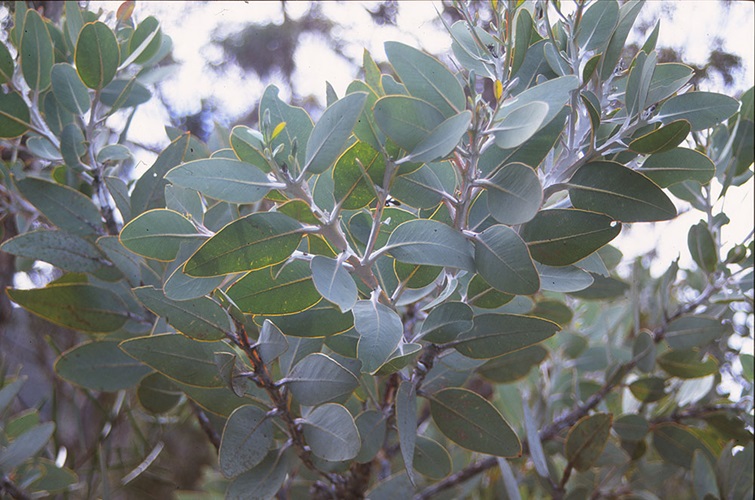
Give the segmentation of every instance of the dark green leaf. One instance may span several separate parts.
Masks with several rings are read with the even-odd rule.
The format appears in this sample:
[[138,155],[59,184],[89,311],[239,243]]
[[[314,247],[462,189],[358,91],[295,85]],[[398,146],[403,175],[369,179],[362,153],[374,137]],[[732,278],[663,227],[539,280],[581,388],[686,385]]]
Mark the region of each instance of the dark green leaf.
[[569,292],[570,295],[585,300],[602,300],[615,298],[623,296],[630,288],[629,284],[621,280],[610,277],[605,277],[595,274],[591,274],[594,283],[585,289],[574,292]]
[[710,460],[705,453],[698,449],[696,449],[693,454],[691,466],[693,488],[697,499],[716,498],[721,497],[717,482],[715,470]]
[[222,435],[222,439],[218,453],[219,467],[224,476],[232,478],[257,466],[266,456],[273,441],[273,427],[271,419],[267,418],[266,412],[254,405],[246,405],[238,408],[232,413],[226,422]]
[[47,422],[36,426],[28,430],[13,440],[5,447],[0,455],[0,471],[4,475],[11,474],[13,470],[28,459],[33,457],[40,452],[50,439],[55,429],[55,424],[52,422]]
[[715,271],[717,265],[719,260],[716,245],[705,221],[701,221],[697,224],[691,226],[688,235],[687,242],[690,253],[693,259],[699,268],[709,273]]
[[0,43],[0,84],[5,84],[12,80],[13,75],[14,71],[14,61],[7,47],[4,43]]
[[569,182],[569,197],[576,208],[603,213],[623,222],[659,221],[673,219],[677,214],[675,206],[660,188],[645,176],[616,162],[596,161],[582,166],[572,177]]
[[219,372],[215,362],[215,352],[233,352],[224,342],[199,342],[179,334],[161,334],[149,336],[133,338],[122,342],[120,346],[128,355],[150,366],[159,372],[171,379],[190,386],[206,388],[217,388],[226,386]]
[[232,129],[230,137],[230,144],[239,159],[244,162],[249,163],[257,167],[264,172],[268,172],[270,168],[262,151],[264,150],[264,140],[261,133],[248,127],[241,125],[237,125]]
[[302,238],[301,225],[293,219],[280,213],[272,212],[258,212],[239,219],[226,226],[201,246],[185,265],[184,272],[191,276],[203,277],[216,276],[245,271],[259,269],[281,262],[288,258],[298,245]]
[[501,168],[484,184],[487,189],[487,205],[491,215],[500,223],[512,225],[525,223],[532,219],[540,208],[543,196],[540,182],[538,176],[532,168],[521,163],[509,163]]
[[391,234],[384,248],[398,261],[414,264],[442,266],[462,269],[470,271],[474,270],[474,264],[471,245],[462,234],[445,224],[432,220],[417,220],[404,221]]
[[662,423],[655,426],[653,430],[653,444],[656,449],[662,458],[667,462],[689,469],[691,468],[694,454],[697,449],[702,452],[710,459],[714,458],[711,453],[700,439],[688,428],[679,424],[673,423]]
[[259,338],[257,344],[257,348],[262,359],[265,363],[270,364],[281,355],[287,351],[288,347],[288,342],[285,337],[277,326],[269,320],[265,320],[260,330]]
[[631,30],[643,4],[639,1],[630,1],[621,6],[619,12],[619,21],[610,39],[607,47],[604,53],[601,67],[600,76],[603,81],[607,80],[614,71],[621,57],[628,35]]
[[139,402],[144,409],[151,413],[156,414],[166,413],[175,407],[181,400],[183,394],[172,381],[160,373],[155,372],[141,379],[136,392]]
[[665,387],[665,379],[658,377],[645,377],[636,380],[629,385],[629,388],[633,395],[640,401],[648,403],[658,401],[666,396]]
[[333,165],[341,154],[352,131],[362,111],[367,95],[368,94],[360,92],[349,94],[326,109],[312,131],[306,146],[306,159],[303,170],[313,174],[320,174]]
[[[153,16],[148,16],[140,22],[129,41],[129,59],[133,57],[137,49],[141,49],[141,52],[134,58],[134,62],[138,64],[143,64],[151,59],[159,51],[162,40],[159,23]],[[144,43],[145,47],[141,47]]]
[[478,373],[490,381],[497,383],[510,383],[516,381],[525,377],[533,367],[538,365],[543,362],[548,355],[548,350],[539,345],[534,345],[520,350],[491,359],[477,369]]
[[689,180],[693,180],[706,185],[712,178],[715,172],[715,167],[713,163],[706,155],[694,150],[680,147],[661,153],[654,154],[647,158],[638,170],[661,187],[667,187],[673,184]]
[[338,461],[351,460],[357,456],[360,446],[360,437],[352,416],[347,409],[340,405],[329,403],[315,408],[305,416],[297,421],[302,425],[305,438],[314,455],[327,461]]
[[317,304],[322,298],[313,284],[311,272],[306,262],[298,260],[285,264],[281,270],[271,266],[248,273],[228,289],[228,295],[244,312],[263,315],[287,315],[303,311]]
[[322,353],[314,353],[308,355],[298,362],[287,376],[278,383],[286,384],[293,396],[302,406],[315,406],[347,396],[358,387],[359,383],[356,377],[349,371],[336,361]]
[[612,414],[598,413],[581,418],[567,435],[565,446],[565,456],[577,471],[587,471],[601,455],[608,439],[612,423]]
[[376,195],[373,184],[382,185],[385,168],[385,162],[384,157],[369,145],[363,142],[357,142],[343,153],[336,163],[333,171],[334,189],[333,193],[337,201],[342,201],[342,209],[353,210],[361,208],[370,204]]
[[163,319],[181,333],[195,340],[210,341],[224,339],[227,333],[231,331],[231,322],[229,316],[221,306],[211,299],[203,297],[180,301],[171,300],[165,296],[162,290],[151,287],[140,287],[133,290],[138,300],[154,313]]
[[657,358],[657,363],[663,370],[671,375],[684,379],[691,379],[704,377],[716,372],[718,368],[718,364],[715,359],[706,355],[703,357],[697,350],[687,349],[682,350],[670,350],[664,353]]
[[62,229],[78,235],[87,236],[99,234],[104,232],[99,211],[88,197],[66,186],[41,179],[31,177],[27,177],[15,183],[23,196],[30,202],[51,222]]
[[642,372],[648,373],[652,372],[655,366],[656,352],[655,344],[651,335],[646,331],[641,331],[634,341],[632,353],[633,357],[638,357],[637,366]]
[[385,439],[386,429],[386,422],[385,417],[381,412],[373,410],[367,410],[358,415],[355,422],[361,439],[361,447],[359,453],[354,460],[359,463],[366,463],[371,461],[382,447]]
[[576,37],[576,41],[582,51],[587,51],[597,50],[601,51],[608,42],[619,20],[619,6],[614,0],[595,2],[585,11],[580,22]]
[[522,226],[520,235],[528,245],[530,253],[535,260],[544,264],[552,266],[563,266],[575,263],[605,245],[616,237],[621,230],[621,225],[605,215],[583,210],[569,209],[552,209],[539,212],[531,221]]
[[552,336],[561,328],[553,322],[534,317],[510,314],[482,314],[474,317],[474,325],[471,330],[459,336],[454,346],[461,354],[474,359],[487,359],[492,358],[520,350],[543,341]]
[[86,284],[54,284],[43,288],[26,290],[12,289],[7,290],[9,297],[15,302],[26,309],[56,324],[72,329],[95,333],[103,333],[115,331],[125,324],[128,317],[128,311],[121,298],[111,291],[107,289]]
[[429,478],[438,480],[442,479],[450,474],[452,470],[452,464],[451,457],[446,449],[436,441],[424,436],[418,435],[414,452],[413,461],[415,471]]
[[69,382],[84,388],[97,391],[113,392],[130,388],[135,385],[146,375],[153,370],[132,358],[119,349],[118,342],[108,341],[83,343],[63,353],[57,360],[55,364],[55,370],[58,375]]
[[168,181],[176,185],[196,190],[205,195],[215,199],[232,203],[247,204],[254,203],[262,199],[271,189],[282,186],[271,182],[265,173],[255,166],[238,160],[218,158],[196,160],[182,164],[170,170],[165,176]]
[[57,100],[63,108],[76,115],[82,115],[90,109],[90,97],[87,89],[82,82],[73,66],[67,63],[58,63],[53,66],[51,72],[51,77],[52,89]]
[[119,238],[124,247],[137,254],[152,259],[163,261],[170,261],[176,258],[182,242],[192,239],[205,238],[197,232],[195,225],[180,214],[171,210],[163,209],[154,209],[143,213],[128,223],[122,230]]
[[386,362],[398,346],[403,336],[403,324],[401,319],[395,311],[387,306],[374,300],[359,300],[352,310],[354,317],[354,325],[360,336],[357,348],[357,357],[362,363],[362,372],[373,374]]
[[0,91],[0,138],[14,138],[22,135],[29,129],[31,120],[29,109],[24,100],[19,93],[15,92],[4,93]]
[[80,78],[87,87],[97,90],[103,89],[114,77],[120,61],[120,53],[118,43],[115,35],[106,24],[99,21],[84,24],[78,37],[75,54],[75,65]]
[[479,395],[466,389],[454,388],[449,388],[438,391],[430,398],[431,414],[434,421],[444,435],[462,447],[473,451],[497,456],[510,457],[518,456],[521,452],[521,445],[517,436],[495,407]]
[[279,491],[286,478],[293,461],[293,449],[289,448],[285,451],[271,450],[261,462],[254,468],[239,475],[229,484],[225,497],[230,500],[259,500],[271,498]]
[[149,89],[134,78],[129,79],[115,79],[111,82],[101,91],[100,98],[101,102],[107,106],[111,107],[110,113],[122,108],[134,107],[148,102],[152,95]]
[[508,226],[498,224],[488,228],[476,236],[474,241],[475,253],[475,266],[479,274],[492,286],[501,292],[519,295],[530,295],[536,293],[540,288],[540,279],[531,258],[526,244],[516,232]]
[[629,147],[631,151],[643,154],[652,154],[666,152],[674,149],[686,139],[690,132],[691,128],[690,124],[685,120],[677,120],[659,128],[630,142]]
[[352,312],[341,313],[339,309],[327,301],[320,301],[318,304],[304,311],[294,314],[269,318],[286,336],[299,337],[323,337],[343,333],[354,325]]
[[224,278],[223,276],[219,276],[203,278],[190,277],[183,272],[183,268],[186,262],[195,252],[198,247],[202,244],[203,240],[197,239],[182,242],[175,261],[168,264],[164,276],[167,276],[163,284],[163,291],[169,299],[181,301],[198,298],[211,293],[220,286]]
[[649,425],[646,419],[639,415],[633,414],[628,414],[620,417],[614,421],[613,426],[614,431],[618,434],[621,439],[625,441],[635,442],[643,440],[649,430]]
[[591,274],[573,265],[557,267],[548,266],[540,263],[536,263],[536,268],[540,277],[540,286],[542,290],[566,293],[584,290],[593,284],[594,280]]
[[49,87],[52,67],[54,62],[53,42],[41,16],[35,9],[27,9],[23,25],[23,32],[19,49],[21,70],[26,82],[34,92],[40,92]]
[[674,320],[668,324],[664,338],[672,349],[688,349],[696,347],[702,348],[727,334],[731,333],[731,326],[713,317],[701,316],[683,316]]

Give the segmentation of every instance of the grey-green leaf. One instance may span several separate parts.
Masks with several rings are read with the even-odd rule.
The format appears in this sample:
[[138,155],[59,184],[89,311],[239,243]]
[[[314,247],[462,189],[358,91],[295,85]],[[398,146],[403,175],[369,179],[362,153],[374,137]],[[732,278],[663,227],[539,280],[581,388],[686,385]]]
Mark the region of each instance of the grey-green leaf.
[[357,428],[351,415],[347,409],[340,405],[329,403],[315,408],[299,421],[302,425],[305,438],[314,455],[327,461],[341,461],[350,460],[357,456],[360,446],[360,438]]
[[398,164],[409,162],[414,162],[421,163],[434,161],[446,157],[453,151],[468,129],[473,114],[468,109],[461,112],[448,118],[436,127],[411,150],[408,155],[395,162]]
[[78,235],[87,236],[95,235],[104,232],[99,211],[89,198],[77,191],[65,186],[38,178],[27,177],[15,183],[22,195],[38,209],[48,220],[62,229]]
[[347,141],[363,109],[367,95],[363,92],[356,92],[347,95],[326,109],[312,131],[306,146],[306,162],[303,170],[313,174],[320,174],[334,164],[343,151]]
[[286,384],[293,396],[302,406],[313,406],[332,401],[348,395],[360,384],[354,375],[331,357],[321,353],[314,353],[307,356],[297,363],[290,372],[280,383]]
[[542,189],[538,176],[532,168],[522,163],[509,163],[496,171],[494,175],[483,182],[488,194],[487,199],[487,204],[490,214],[500,223],[512,225],[525,223],[532,219],[540,208],[543,196]]
[[665,124],[678,120],[687,120],[691,125],[693,131],[708,129],[720,123],[734,114],[739,108],[739,101],[723,94],[707,92],[689,92],[671,98],[662,105],[656,119]]
[[438,221],[423,219],[409,220],[401,224],[391,233],[385,247],[392,256],[398,261],[413,264],[442,266],[456,268],[471,271],[475,270],[471,245],[462,234],[449,226]]
[[313,258],[310,264],[314,284],[318,292],[327,300],[337,305],[343,313],[352,309],[356,302],[358,297],[358,292],[356,284],[348,271],[337,260],[318,255]]
[[11,254],[44,261],[64,270],[74,272],[94,273],[103,267],[109,264],[95,246],[87,240],[64,231],[48,230],[40,230],[21,234],[5,242],[0,249]]
[[175,259],[180,247],[181,243],[190,239],[205,238],[198,234],[195,226],[187,219],[180,214],[171,210],[163,209],[155,209],[146,212],[129,222],[122,230],[120,236],[120,241],[126,248],[139,255],[149,258],[164,261],[170,261]]
[[55,362],[55,372],[62,378],[78,386],[97,391],[113,392],[133,387],[145,376],[151,372],[151,368],[132,358],[119,349],[118,342],[110,341],[100,341],[83,343],[63,353]]
[[409,477],[413,484],[416,482],[413,466],[413,462],[417,437],[417,420],[416,393],[414,384],[410,381],[401,381],[397,392],[395,401],[396,413],[396,423],[399,436],[399,440],[400,448],[406,470]]
[[473,327],[473,311],[468,305],[462,302],[452,302],[445,302],[431,309],[428,315],[423,322],[420,331],[420,337],[424,340],[435,343],[445,343],[455,340],[459,335],[468,331]]
[[218,454],[220,468],[224,476],[232,478],[258,465],[266,456],[273,441],[273,428],[271,419],[267,418],[266,412],[256,406],[246,405],[235,409],[226,422]]
[[354,317],[354,325],[360,336],[357,347],[357,357],[362,363],[362,371],[368,373],[375,373],[389,358],[399,344],[403,336],[403,324],[398,314],[387,306],[374,300],[359,300],[352,310]]
[[474,325],[472,329],[459,336],[454,346],[461,354],[474,359],[489,359],[522,349],[548,339],[561,329],[559,325],[553,322],[536,317],[510,314],[482,314],[474,317]]
[[530,295],[536,293],[540,287],[540,280],[526,244],[516,232],[508,226],[497,224],[486,229],[475,237],[474,243],[475,251],[475,265],[478,272],[490,285],[501,292],[519,295]]
[[73,66],[67,63],[57,63],[52,68],[51,77],[52,89],[58,102],[67,110],[76,115],[82,115],[88,111],[91,105],[88,90],[82,82]]
[[170,170],[165,176],[167,180],[176,185],[197,190],[208,197],[232,203],[247,204],[254,203],[262,199],[270,190],[279,186],[271,182],[267,175],[257,167],[251,164],[236,160],[223,158],[211,158],[191,161],[180,165]]

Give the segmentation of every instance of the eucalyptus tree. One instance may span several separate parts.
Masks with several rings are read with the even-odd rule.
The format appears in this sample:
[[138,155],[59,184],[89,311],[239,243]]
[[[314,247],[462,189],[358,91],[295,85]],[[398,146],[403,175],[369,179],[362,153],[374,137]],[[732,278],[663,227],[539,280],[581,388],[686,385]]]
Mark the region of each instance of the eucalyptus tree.
[[[7,256],[50,264],[55,272],[44,286],[8,288],[9,300],[33,314],[79,334],[77,344],[56,357],[55,373],[91,397],[113,392],[99,435],[99,471],[50,461],[57,428],[34,411],[6,417],[0,452],[3,491],[20,499],[31,492],[124,488],[146,474],[165,446],[143,438],[129,469],[106,449],[114,426],[136,433],[193,415],[218,457],[204,489],[234,498],[397,498],[522,497],[537,496],[742,497],[752,493],[752,356],[738,350],[752,325],[753,237],[734,243],[722,240],[722,229],[737,213],[720,209],[727,193],[752,177],[753,90],[737,98],[690,88],[691,67],[656,60],[657,29],[630,60],[623,51],[642,2],[578,2],[568,16],[557,2],[492,2],[492,22],[480,27],[464,2],[457,5],[461,20],[447,26],[456,65],[453,69],[409,45],[388,41],[386,73],[364,52],[363,75],[340,97],[328,86],[328,106],[315,123],[306,111],[280,100],[276,86],[266,88],[259,103],[259,130],[237,125],[215,152],[190,134],[167,128],[172,141],[143,176],[129,183],[118,172],[132,157],[125,128],[117,139],[101,131],[113,115],[129,116],[146,101],[172,44],[153,17],[135,22],[129,1],[113,16],[94,14],[69,1],[58,25],[17,1],[8,45],[0,45],[3,216],[19,233],[1,245]],[[659,278],[640,260],[620,266],[622,251],[611,244],[626,224],[672,220],[681,201],[701,213],[701,221],[689,229],[690,270],[673,261]],[[10,406],[25,380],[9,377],[0,392],[0,411]],[[744,395],[730,398],[715,387],[733,375]],[[118,465],[120,487],[110,481]]]

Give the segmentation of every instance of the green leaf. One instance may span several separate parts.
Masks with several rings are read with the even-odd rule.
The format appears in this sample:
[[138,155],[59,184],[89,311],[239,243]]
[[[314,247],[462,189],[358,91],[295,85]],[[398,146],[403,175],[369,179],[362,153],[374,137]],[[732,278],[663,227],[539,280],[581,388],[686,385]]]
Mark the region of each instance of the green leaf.
[[120,52],[118,43],[115,35],[106,24],[99,21],[84,24],[79,34],[74,57],[77,71],[83,83],[90,89],[101,90],[114,79],[120,60]]
[[67,0],[65,3],[65,29],[66,39],[69,47],[75,47],[78,39],[78,36],[84,24],[84,21],[81,9],[76,1]]
[[385,417],[382,413],[375,410],[366,410],[358,415],[355,421],[361,440],[361,445],[359,453],[354,460],[359,463],[366,463],[371,461],[382,447],[385,439],[386,429],[386,422]]
[[51,222],[60,228],[76,235],[89,236],[104,233],[99,211],[88,197],[73,189],[53,182],[31,177],[27,177],[16,182],[16,185],[23,196],[31,203]]
[[340,405],[329,403],[315,408],[305,416],[296,421],[302,425],[306,441],[315,456],[328,461],[342,461],[354,459],[359,452],[360,440],[359,434],[353,419],[347,409]]
[[[158,21],[152,16],[148,16],[140,22],[130,39],[128,44],[129,52],[129,59],[132,58],[136,50],[142,48],[141,52],[134,58],[134,62],[138,64],[143,64],[156,55],[160,48],[162,39]],[[146,42],[146,47],[140,47]],[[147,41],[150,37],[151,41]]]
[[453,341],[460,335],[470,330],[473,326],[473,311],[468,305],[462,302],[444,302],[436,307],[432,308],[422,324],[419,335],[423,340],[439,344]]
[[0,138],[10,139],[23,135],[30,127],[30,111],[23,98],[18,92],[9,92],[6,94],[0,91]]
[[413,97],[397,95],[389,95],[379,99],[376,103],[373,110],[376,123],[384,133],[400,147],[407,151],[412,151],[437,127],[445,120],[444,116],[437,108],[425,101]]
[[521,455],[521,445],[516,434],[494,406],[477,394],[468,390],[459,388],[448,388],[436,392],[430,399],[431,414],[435,423],[444,435],[462,447],[476,452],[505,457],[513,457]]
[[584,290],[593,284],[594,280],[591,274],[573,265],[557,267],[536,263],[535,266],[540,278],[540,288],[542,290],[566,293]]
[[647,373],[652,372],[655,367],[656,353],[655,343],[651,334],[646,331],[641,331],[637,336],[634,342],[632,352],[632,357],[638,357],[637,366],[640,371]]
[[753,490],[753,455],[754,447],[751,440],[744,448],[734,455],[731,450],[736,443],[730,442],[725,446],[716,465],[717,476],[720,480],[722,498],[748,498],[752,496]]
[[[460,20],[454,23],[448,30],[453,40],[451,48],[457,61],[466,69],[474,72],[478,75],[484,76],[494,80],[495,77],[495,70],[493,59],[487,46],[496,43],[495,39],[486,31],[481,27],[474,27],[477,37],[473,35],[468,23]],[[521,42],[517,32],[517,49],[514,54],[519,54],[519,49]],[[529,34],[526,40],[525,48],[529,43]],[[482,44],[476,41],[481,40]],[[522,12],[527,9],[521,9]]]
[[207,388],[220,388],[226,385],[220,374],[215,362],[215,352],[233,352],[224,342],[201,342],[190,339],[183,335],[169,333],[135,338],[121,342],[120,348],[130,356],[140,361],[173,380],[189,386]]
[[76,330],[94,333],[105,333],[117,330],[125,324],[128,317],[127,308],[119,296],[107,289],[87,284],[52,284],[43,288],[26,290],[12,289],[7,290],[8,295],[15,303],[53,323]]
[[697,347],[704,348],[710,343],[726,335],[731,333],[731,326],[713,317],[701,316],[683,316],[674,320],[668,324],[664,338],[672,349],[689,349]]
[[558,51],[555,45],[552,42],[548,41],[543,46],[545,60],[552,71],[559,76],[567,75],[571,73],[571,69],[569,64],[564,55]]
[[610,39],[607,47],[603,55],[603,59],[600,74],[601,81],[606,81],[614,71],[625,47],[627,38],[642,7],[643,3],[638,0],[634,0],[626,3],[621,6],[619,12],[619,21]]
[[211,299],[203,297],[180,301],[171,300],[165,296],[162,290],[150,286],[132,289],[139,301],[159,317],[163,319],[181,333],[195,340],[208,341],[220,340],[226,338],[226,333],[232,331],[230,317],[221,306]]
[[646,419],[639,415],[633,414],[628,414],[620,417],[613,422],[613,429],[622,440],[632,442],[643,441],[649,429],[649,425]]
[[643,222],[669,220],[677,216],[675,205],[659,187],[645,176],[616,162],[604,161],[595,161],[587,164],[578,169],[568,183],[570,199],[576,208],[603,213],[623,222]]
[[[283,451],[277,450],[271,450],[261,462],[254,468],[239,475],[229,485],[225,497],[230,500],[238,500],[265,499],[274,497],[285,481],[292,464],[292,447]],[[253,492],[253,498],[249,495]]]
[[59,104],[68,111],[76,115],[82,115],[89,111],[91,105],[88,91],[86,87],[82,82],[73,66],[67,63],[58,63],[53,66],[51,72],[51,79],[52,89]]
[[170,299],[180,301],[198,298],[211,293],[223,283],[223,276],[218,276],[206,278],[202,278],[190,277],[183,272],[183,268],[185,263],[203,242],[200,238],[183,242],[174,261],[167,265],[164,276],[167,276],[163,284],[163,291],[166,297]]
[[703,270],[710,273],[715,271],[719,260],[716,245],[706,223],[702,220],[697,224],[691,226],[688,235],[687,242],[690,253],[696,264]]
[[255,467],[266,457],[273,442],[273,429],[272,420],[268,418],[265,411],[253,405],[245,405],[235,409],[226,422],[223,430],[221,443],[218,452],[219,467],[225,477],[232,478]]
[[391,234],[384,249],[398,261],[413,264],[441,266],[461,269],[471,271],[475,270],[472,255],[472,249],[468,240],[459,232],[447,225],[437,221],[424,219],[406,221],[399,225]]
[[414,384],[410,381],[404,381],[401,382],[398,388],[395,399],[396,424],[399,436],[399,443],[402,457],[404,461],[404,466],[411,481],[416,484],[413,463],[415,451],[415,445],[417,441],[417,412],[416,401],[417,397]]
[[610,277],[606,277],[596,274],[592,274],[593,282],[588,288],[574,292],[568,292],[571,296],[579,298],[583,300],[604,300],[616,298],[623,296],[630,288],[629,284],[621,280]]
[[684,64],[676,63],[662,63],[656,65],[652,77],[648,91],[647,103],[652,104],[657,103],[671,96],[685,85],[691,79],[694,74],[693,68]]
[[83,343],[63,353],[56,361],[54,368],[57,374],[69,382],[84,388],[97,391],[114,392],[135,386],[145,375],[149,374],[152,370],[124,353],[118,346],[118,342],[110,341],[100,341]]
[[471,122],[472,114],[468,109],[448,118],[436,127],[411,150],[408,155],[400,159],[396,164],[402,164],[408,162],[424,163],[441,159],[449,155],[455,148],[467,131]]
[[271,266],[248,273],[228,289],[228,295],[244,312],[263,315],[285,315],[303,311],[318,303],[322,298],[313,284],[311,272],[306,262],[298,260],[285,264],[281,270]]
[[288,342],[283,334],[277,326],[269,320],[265,320],[260,330],[257,346],[260,356],[264,362],[270,364],[288,350]]
[[55,429],[55,424],[52,422],[47,422],[36,426],[28,430],[16,438],[7,445],[0,454],[0,471],[5,475],[13,473],[14,469],[27,460],[38,454],[51,438]]
[[348,271],[337,260],[318,255],[314,256],[310,264],[314,284],[318,292],[327,300],[337,305],[343,313],[352,309],[356,302],[358,297],[358,292],[356,284]]
[[289,374],[277,383],[286,385],[295,399],[303,406],[315,406],[350,395],[359,386],[359,382],[353,374],[332,358],[322,353],[313,353],[305,357],[295,365]]
[[634,117],[639,115],[646,107],[647,96],[653,72],[657,59],[657,53],[653,52],[646,54],[640,50],[637,54],[631,65],[629,76],[626,81],[625,99],[626,103],[625,111],[628,116]]
[[686,139],[690,132],[691,128],[690,124],[685,120],[678,120],[672,122],[638,138],[630,142],[629,149],[634,152],[642,154],[650,154],[661,153],[673,150]]
[[51,72],[54,61],[53,43],[42,16],[34,9],[28,9],[25,14],[23,26],[23,32],[19,49],[21,70],[26,82],[34,92],[41,92],[49,87]]
[[512,112],[508,114],[489,131],[494,133],[496,145],[503,149],[509,149],[519,147],[532,137],[537,131],[541,129],[549,112],[549,106],[546,102],[538,101],[533,101],[517,107]]
[[4,242],[0,248],[3,251],[15,255],[45,261],[63,270],[73,272],[94,273],[109,264],[95,246],[87,240],[63,231],[49,230],[40,230],[21,234]]
[[185,265],[184,272],[191,276],[202,277],[217,276],[238,272],[258,269],[282,262],[289,257],[299,244],[302,238],[301,225],[293,219],[280,213],[272,212],[258,212],[234,221],[226,226],[202,245]]
[[482,314],[474,317],[474,327],[466,333],[460,335],[454,345],[455,349],[465,356],[476,359],[487,359],[492,358],[520,350],[543,341],[554,335],[561,328],[556,323],[535,317],[509,314]]
[[487,206],[490,213],[498,222],[511,225],[522,224],[531,220],[537,213],[542,203],[543,194],[538,176],[532,168],[522,163],[509,163],[496,171],[494,175],[483,182],[488,194],[487,199]]
[[326,301],[321,301],[312,307],[299,313],[269,318],[287,337],[323,337],[342,333],[350,329],[354,325],[352,312],[343,313],[332,304]]
[[459,113],[465,109],[466,99],[462,88],[457,78],[436,59],[410,46],[398,42],[390,41],[384,44],[387,57],[397,74],[408,91],[412,96],[425,100],[437,108],[447,118]]
[[183,399],[183,394],[173,382],[159,372],[154,372],[141,379],[136,392],[138,400],[142,407],[147,411],[153,414],[161,414],[166,413],[175,407]]
[[24,384],[28,378],[27,376],[22,376],[14,379],[5,379],[3,382],[3,386],[0,390],[0,413],[3,413],[17,396]]
[[655,119],[665,124],[680,120],[685,120],[689,122],[693,131],[704,130],[715,126],[731,116],[739,110],[739,104],[737,100],[722,94],[707,92],[691,92],[675,96],[667,100],[661,107]]
[[621,232],[621,224],[602,214],[582,210],[570,209],[551,209],[541,211],[530,221],[521,227],[520,236],[528,245],[531,256],[537,261],[550,266],[563,266],[575,263],[599,249],[615,238]]
[[664,371],[673,376],[683,379],[691,379],[704,377],[716,372],[718,368],[718,364],[715,359],[706,355],[702,356],[697,350],[689,349],[683,349],[679,350],[668,350],[657,358],[657,363]]
[[[258,123],[262,124],[266,113],[269,113],[271,131],[280,123],[285,122],[287,126],[271,141],[270,148],[274,152],[279,146],[283,144],[280,161],[287,161],[288,156],[293,154],[293,143],[298,143],[295,157],[300,167],[306,164],[306,146],[313,129],[312,120],[304,109],[288,105],[278,97],[279,88],[270,84],[265,90],[259,105],[259,116]],[[289,165],[290,169],[295,167]]]
[[416,441],[413,458],[414,469],[421,474],[431,479],[439,480],[444,478],[450,474],[452,470],[452,463],[450,454],[444,447],[434,440],[418,434]]
[[197,230],[193,223],[180,214],[171,210],[163,209],[154,209],[143,213],[128,223],[122,230],[119,238],[124,247],[137,254],[152,259],[163,261],[171,261],[175,259],[180,248],[181,243],[190,239],[203,238],[205,237],[197,233]]
[[665,387],[665,379],[651,376],[638,379],[629,384],[629,388],[634,397],[643,402],[648,403],[659,401],[666,396]]
[[360,92],[349,94],[336,102],[325,110],[312,131],[306,146],[306,159],[303,170],[313,174],[320,174],[334,164],[343,151],[347,141],[363,109],[367,95],[366,93]]
[[272,183],[266,174],[254,165],[237,160],[222,158],[197,159],[170,169],[165,176],[168,181],[176,185],[193,189],[209,197],[231,203],[246,204],[254,203],[262,199],[272,189],[284,186]]
[[341,207],[346,210],[355,210],[366,206],[372,202],[376,196],[374,184],[382,185],[385,168],[385,158],[369,145],[363,142],[357,142],[344,152],[338,160],[333,171],[334,189],[333,193],[336,201],[342,201]]
[[14,61],[7,47],[4,43],[0,43],[0,84],[4,84],[10,82],[12,79],[14,71]]
[[119,109],[138,106],[149,101],[152,95],[149,89],[138,81],[134,76],[130,79],[115,79],[111,82],[101,91],[100,98],[101,102],[111,108],[109,114]]
[[372,110],[379,96],[377,92],[383,93],[378,82],[377,87],[371,87],[369,81],[367,83],[357,80],[348,85],[346,93],[349,94],[359,92],[363,92],[367,93],[366,101],[361,113],[353,130],[353,134],[361,141],[368,144],[376,150],[381,150],[386,143],[386,138],[377,125]]
[[380,369],[377,373],[377,375],[385,375],[397,372],[405,367],[417,357],[417,355],[423,346],[421,344],[413,343],[400,343],[398,347],[391,355],[388,360]]
[[387,306],[374,300],[359,300],[352,310],[354,317],[354,325],[360,336],[357,347],[357,357],[362,363],[362,372],[373,374],[386,362],[398,346],[403,337],[403,324],[398,314]]
[[755,358],[752,354],[740,353],[739,357],[742,367],[742,374],[744,378],[751,382],[752,382],[755,377],[754,373],[755,369]]
[[[519,9],[516,20],[516,30],[515,34],[513,56],[511,64],[511,76],[515,77],[524,60],[532,37],[533,27],[533,21],[531,13],[526,9]],[[464,25],[464,22],[454,23],[454,27],[458,24]]]
[[661,153],[657,153],[649,156],[638,170],[662,188],[684,181],[693,180],[705,185],[712,179],[715,172],[715,167],[712,161],[706,155],[694,150],[680,147]]
[[262,151],[265,149],[264,140],[261,133],[256,130],[250,128],[242,125],[237,125],[231,130],[230,139],[230,144],[239,159],[244,162],[249,163],[257,167],[264,172],[268,172],[270,168]]
[[653,436],[652,440],[654,446],[664,461],[677,465],[686,469],[691,469],[694,455],[697,449],[710,459],[714,459],[711,453],[706,447],[704,443],[688,428],[679,424],[673,423],[662,423],[656,425],[653,430]]
[[510,383],[521,379],[527,376],[532,368],[543,362],[548,355],[548,350],[540,345],[534,345],[520,350],[491,359],[477,369],[477,372],[486,379],[496,383]]
[[617,2],[612,0],[593,3],[584,13],[579,24],[576,36],[576,41],[582,51],[602,51],[603,47],[607,44],[619,20],[619,7]]
[[584,472],[593,466],[602,453],[608,439],[612,423],[612,415],[603,413],[597,413],[592,415],[581,418],[568,433],[565,444],[565,456],[576,470]]
[[479,274],[492,286],[499,291],[516,295],[530,295],[536,293],[540,288],[540,279],[531,258],[526,244],[516,232],[508,226],[497,224],[486,229],[474,238],[475,256],[475,266]]

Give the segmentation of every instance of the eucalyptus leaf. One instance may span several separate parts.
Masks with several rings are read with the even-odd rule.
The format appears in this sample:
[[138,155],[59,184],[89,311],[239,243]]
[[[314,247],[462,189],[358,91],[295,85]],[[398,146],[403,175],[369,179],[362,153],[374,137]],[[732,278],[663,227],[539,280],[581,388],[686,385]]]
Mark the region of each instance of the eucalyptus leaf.
[[314,406],[339,399],[350,394],[360,384],[355,376],[336,361],[323,353],[314,353],[307,356],[297,363],[288,375],[278,383],[286,384],[296,401],[305,406]]

